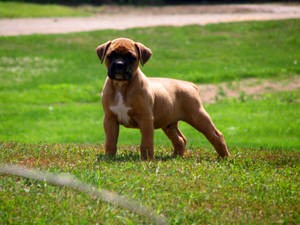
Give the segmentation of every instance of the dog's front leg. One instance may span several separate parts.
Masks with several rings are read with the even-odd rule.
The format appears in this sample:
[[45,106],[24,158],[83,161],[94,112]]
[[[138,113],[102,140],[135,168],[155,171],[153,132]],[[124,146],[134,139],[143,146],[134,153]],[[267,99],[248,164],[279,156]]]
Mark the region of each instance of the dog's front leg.
[[117,144],[119,132],[119,125],[116,118],[112,116],[106,116],[105,114],[104,121],[104,128],[106,137],[105,146],[105,154],[109,156],[115,156],[115,155],[117,151]]
[[147,120],[142,120],[140,123],[140,128],[142,137],[140,149],[141,153],[141,159],[143,160],[147,160],[148,156],[150,161],[154,159],[153,140],[154,133],[153,120],[151,119],[145,119]]

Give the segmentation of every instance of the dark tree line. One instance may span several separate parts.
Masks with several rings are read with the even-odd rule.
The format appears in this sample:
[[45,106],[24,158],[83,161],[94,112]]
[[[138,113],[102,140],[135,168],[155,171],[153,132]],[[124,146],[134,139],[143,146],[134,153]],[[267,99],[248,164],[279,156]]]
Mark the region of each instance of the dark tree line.
[[237,3],[256,3],[277,2],[300,2],[300,0],[245,0],[193,0],[189,0],[185,1],[181,0],[1,0],[3,1],[12,2],[10,1],[27,2],[36,3],[47,4],[52,3],[70,5],[91,4],[97,5],[106,4],[112,4],[133,5],[162,5],[183,4],[216,4]]

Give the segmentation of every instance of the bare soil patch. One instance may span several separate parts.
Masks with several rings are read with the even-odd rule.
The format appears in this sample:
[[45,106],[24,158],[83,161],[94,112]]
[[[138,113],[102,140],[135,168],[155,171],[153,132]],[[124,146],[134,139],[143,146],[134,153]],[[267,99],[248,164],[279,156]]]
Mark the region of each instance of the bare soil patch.
[[199,85],[199,90],[202,101],[207,104],[214,103],[218,100],[229,98],[239,98],[243,95],[250,95],[256,97],[262,94],[267,93],[279,91],[288,91],[300,89],[300,76],[297,76],[289,78],[280,80],[266,79],[261,79],[253,78],[240,81],[227,82],[221,83],[217,85],[210,84],[204,85]]

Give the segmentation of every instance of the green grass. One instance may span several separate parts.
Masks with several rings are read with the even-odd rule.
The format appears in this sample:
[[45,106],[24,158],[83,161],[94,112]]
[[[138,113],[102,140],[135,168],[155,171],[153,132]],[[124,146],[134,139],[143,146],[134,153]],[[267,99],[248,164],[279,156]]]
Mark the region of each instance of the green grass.
[[[153,162],[140,162],[138,147],[123,147],[115,160],[108,160],[104,157],[104,149],[99,145],[67,145],[49,144],[28,145],[12,143],[2,143],[0,147],[0,163],[15,163],[31,167],[44,169],[54,172],[69,172],[81,180],[99,187],[111,190],[141,202],[169,218],[171,224],[299,224],[299,172],[300,153],[295,151],[254,149],[231,149],[232,157],[228,160],[219,161],[213,151],[205,149],[188,149],[186,159],[170,159],[171,149],[163,147],[156,147],[155,151],[158,159]],[[125,210],[91,198],[67,188],[62,188],[35,181],[9,176],[0,178],[0,224],[7,224],[102,224],[152,224],[149,220]]]
[[12,18],[43,17],[54,17],[77,16],[88,16],[92,15],[91,13],[78,9],[74,7],[70,7],[61,5],[51,4],[37,4],[33,3],[15,2],[6,2],[0,1],[0,18]]
[[[11,37],[0,37],[0,163],[14,163],[55,172],[68,172],[85,182],[117,192],[151,207],[169,218],[171,224],[299,224],[299,209],[300,117],[300,90],[260,95],[259,99],[243,95],[236,99],[224,99],[205,106],[216,125],[224,133],[232,158],[219,161],[215,152],[203,136],[184,123],[180,124],[182,131],[188,139],[188,149],[185,159],[173,159],[171,145],[161,131],[155,133],[155,162],[140,162],[138,146],[141,137],[138,130],[121,128],[120,147],[116,158],[110,161],[104,157],[104,132],[102,127],[103,113],[100,102],[100,93],[106,76],[105,67],[100,64],[95,52],[96,46],[108,40],[123,36],[142,42],[153,50],[153,56],[143,69],[146,75],[170,77],[201,83],[215,83],[245,79],[249,77],[279,79],[300,75],[300,20],[285,20],[283,21],[235,23],[203,26],[162,27],[116,31],[111,30],[60,35],[38,35]],[[92,199],[78,192],[42,183],[10,176],[2,176],[0,180],[0,224],[152,224],[147,219],[106,203]]]

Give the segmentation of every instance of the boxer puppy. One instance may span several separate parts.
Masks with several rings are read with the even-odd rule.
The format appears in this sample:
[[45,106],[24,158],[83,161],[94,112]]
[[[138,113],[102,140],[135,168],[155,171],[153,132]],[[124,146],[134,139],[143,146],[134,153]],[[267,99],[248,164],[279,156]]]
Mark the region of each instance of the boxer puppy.
[[174,147],[174,156],[183,156],[185,151],[186,143],[186,139],[178,127],[178,121],[185,121],[199,131],[203,133],[221,157],[225,157],[229,155],[222,133],[216,129],[208,114],[203,107],[200,98],[197,86],[192,83],[173,79],[161,78],[147,78],[139,68],[139,62],[142,66],[148,61],[152,54],[151,50],[140,43],[124,38],[120,38],[105,43],[97,47],[97,53],[101,63],[105,60],[108,76],[105,82],[102,94],[102,103],[104,111],[104,128],[106,136],[105,147],[106,155],[113,156],[116,154],[119,131],[119,124],[129,128],[139,128],[141,132],[142,138],[140,148],[142,160],[154,159],[153,142],[154,129],[161,128],[171,141]]

